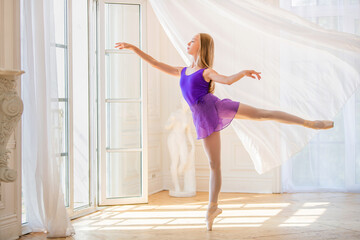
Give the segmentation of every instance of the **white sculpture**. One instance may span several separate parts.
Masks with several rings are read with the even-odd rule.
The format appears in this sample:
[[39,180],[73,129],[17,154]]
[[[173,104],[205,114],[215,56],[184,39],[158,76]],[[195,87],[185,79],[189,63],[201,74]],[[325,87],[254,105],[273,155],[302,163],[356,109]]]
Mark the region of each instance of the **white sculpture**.
[[18,173],[14,170],[8,168],[8,163],[9,155],[10,151],[6,149],[8,141],[13,131],[21,117],[23,110],[23,103],[21,99],[17,94],[16,89],[16,82],[24,71],[10,70],[6,70],[0,69],[0,181],[7,182],[11,182],[15,181]]
[[[181,102],[182,108],[172,113],[169,118],[166,124],[165,129],[170,130],[168,137],[168,147],[171,159],[171,172],[174,189],[169,191],[169,196],[180,197],[191,197],[196,195],[196,189],[195,166],[194,162],[195,154],[195,149],[193,137],[191,133],[191,128],[192,118],[190,113],[189,115],[190,110],[186,102],[182,98]],[[182,190],[180,186],[179,181],[180,174],[184,176],[184,181],[183,188]],[[188,146],[187,139],[189,140],[191,147],[191,151],[188,150]]]

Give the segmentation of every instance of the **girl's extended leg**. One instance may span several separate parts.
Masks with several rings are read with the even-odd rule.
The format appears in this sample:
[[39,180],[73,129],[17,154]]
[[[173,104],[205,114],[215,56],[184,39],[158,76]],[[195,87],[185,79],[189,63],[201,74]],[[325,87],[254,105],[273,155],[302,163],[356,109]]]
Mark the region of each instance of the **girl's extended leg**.
[[214,218],[222,212],[222,210],[218,208],[218,197],[221,187],[221,162],[220,160],[221,156],[221,152],[220,131],[214,132],[209,136],[203,139],[203,146],[209,160],[210,169],[209,190],[209,203],[206,216],[207,228],[208,230],[212,230],[212,225]]
[[241,103],[240,103],[239,107],[235,116],[235,118],[240,119],[249,119],[261,121],[268,120],[274,120],[282,123],[291,124],[295,124],[315,129],[325,129],[332,128],[334,124],[333,121],[322,120],[310,121],[288,113],[282,111],[278,111],[268,110],[257,108]]

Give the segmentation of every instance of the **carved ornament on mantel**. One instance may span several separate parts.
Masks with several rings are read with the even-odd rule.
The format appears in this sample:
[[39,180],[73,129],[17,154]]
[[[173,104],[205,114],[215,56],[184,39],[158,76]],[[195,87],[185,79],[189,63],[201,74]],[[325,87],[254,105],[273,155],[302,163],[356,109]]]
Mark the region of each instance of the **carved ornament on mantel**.
[[25,71],[13,70],[8,70],[0,69],[0,182],[12,182],[16,180],[17,174],[16,170],[9,169],[8,164],[9,155],[10,151],[6,149],[9,139],[22,115],[23,111],[23,103],[21,99],[18,95],[16,89],[16,82]]

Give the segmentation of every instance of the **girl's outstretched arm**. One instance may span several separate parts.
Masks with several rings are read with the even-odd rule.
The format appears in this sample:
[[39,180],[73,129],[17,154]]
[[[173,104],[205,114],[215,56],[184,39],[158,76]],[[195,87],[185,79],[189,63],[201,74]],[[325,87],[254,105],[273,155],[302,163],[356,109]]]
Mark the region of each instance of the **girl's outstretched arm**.
[[256,79],[254,75],[253,77],[253,74],[256,75],[258,80],[262,79],[261,78],[260,73],[261,75],[261,72],[257,72],[254,70],[244,70],[240,72],[235,74],[228,77],[228,84],[230,85],[239,80],[243,77],[246,76],[251,77],[255,79]]
[[256,74],[256,75],[259,81],[261,79],[261,75],[260,77],[261,72],[257,72],[253,70],[244,70],[240,72],[230,76],[222,75],[216,72],[214,69],[210,68],[209,67],[209,71],[206,74],[206,78],[208,78],[213,81],[228,85],[230,85],[239,80],[245,76],[256,78],[251,74]]
[[128,49],[133,51],[152,66],[168,74],[175,76],[179,76],[181,75],[181,71],[184,67],[176,67],[160,62],[153,58],[149,55],[144,52],[137,47],[131,44],[124,42],[120,42],[116,43],[115,48],[122,49]]

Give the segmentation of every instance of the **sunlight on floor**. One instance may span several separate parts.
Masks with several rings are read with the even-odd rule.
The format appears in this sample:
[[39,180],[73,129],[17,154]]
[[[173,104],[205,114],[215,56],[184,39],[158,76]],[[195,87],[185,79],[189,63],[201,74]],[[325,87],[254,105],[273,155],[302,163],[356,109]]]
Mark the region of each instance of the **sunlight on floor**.
[[[125,229],[129,230],[150,229],[175,229],[204,228],[207,204],[190,203],[185,204],[163,205],[151,205],[147,204],[129,205],[109,207],[103,210],[81,218],[81,221],[74,221],[73,225],[79,230],[121,230]],[[274,217],[282,214],[282,221],[277,220],[277,227],[303,227],[315,222],[320,216],[326,212],[329,202],[307,202],[300,205],[300,208],[295,208],[293,203],[262,203],[240,204],[226,204],[227,201],[222,201],[218,206],[223,209],[223,213],[216,218],[215,223],[223,228],[232,227],[260,227],[269,222]],[[229,201],[234,199],[225,199]]]
[[[65,240],[102,240],[115,239],[171,240],[184,239],[196,240],[201,239],[207,240],[218,239],[246,239],[261,240],[266,239],[270,240],[289,239],[297,240],[310,239],[322,240],[329,239],[337,239],[356,240],[360,239],[359,223],[360,219],[360,194],[348,193],[308,193],[274,194],[230,193],[220,193],[219,207],[224,210],[215,220],[212,232],[207,231],[205,217],[208,204],[208,192],[197,192],[196,196],[189,198],[178,198],[169,196],[169,191],[165,190],[149,196],[148,204],[141,204],[121,205],[104,207],[97,212],[72,220],[77,235]],[[46,240],[46,234],[40,233],[38,234],[30,234],[21,238],[21,240]]]

